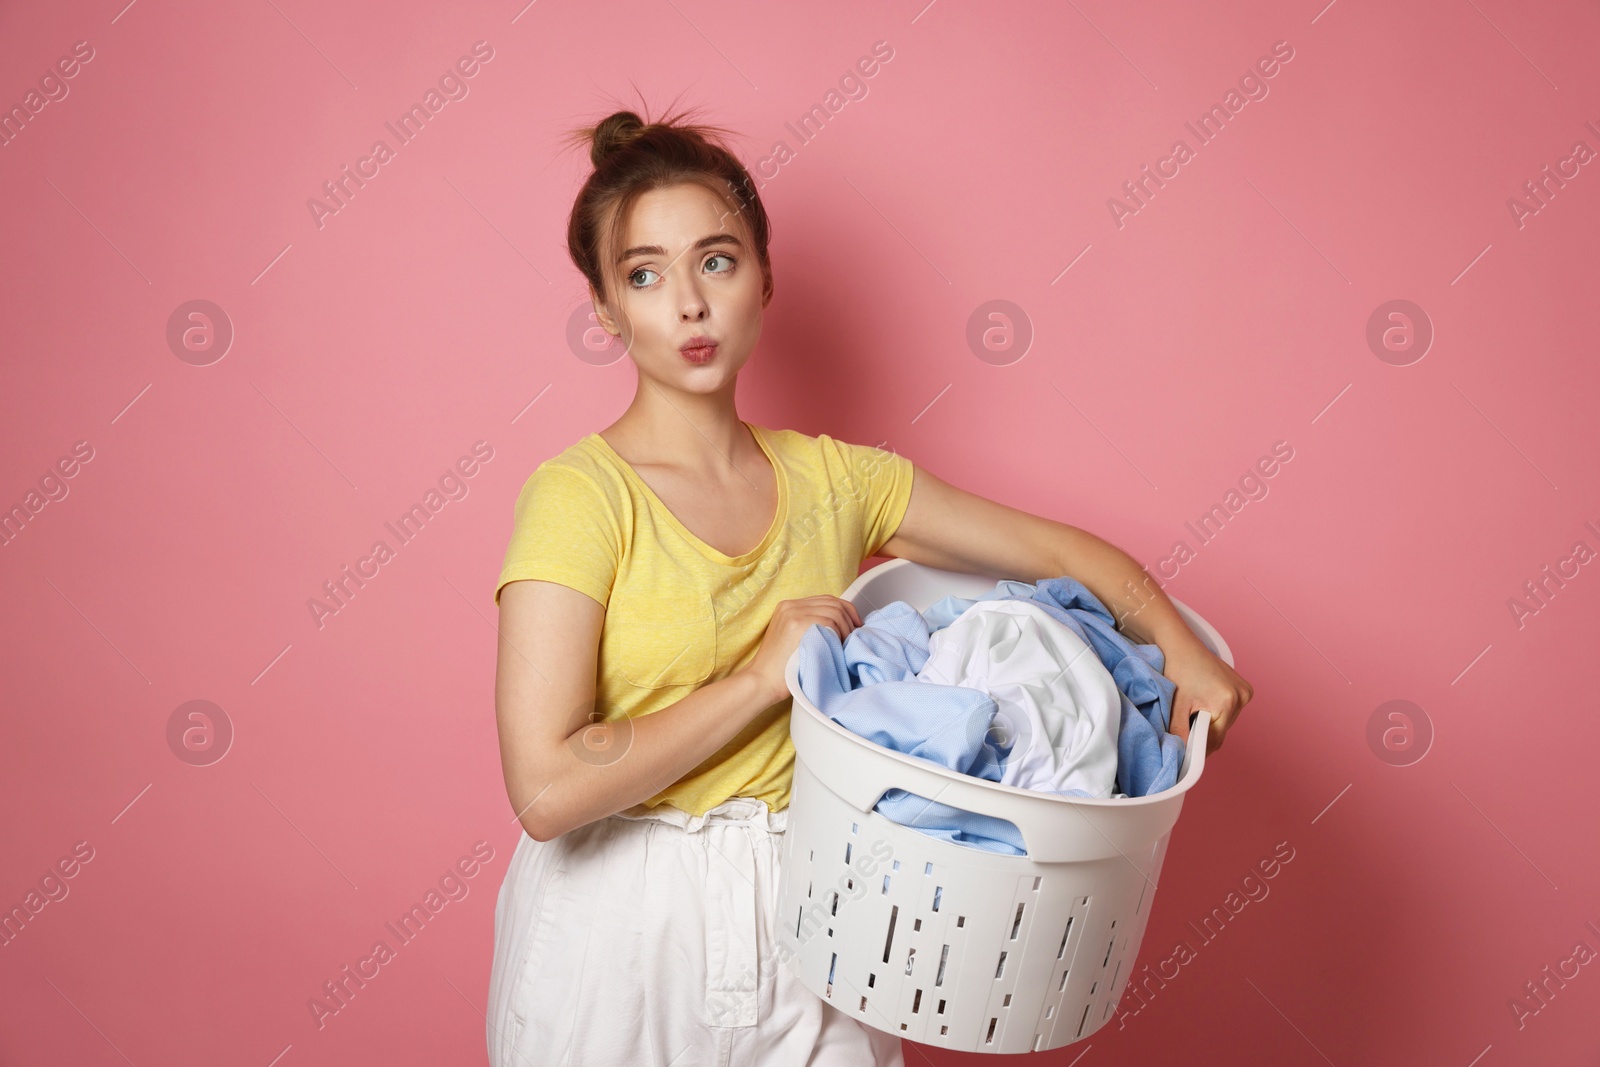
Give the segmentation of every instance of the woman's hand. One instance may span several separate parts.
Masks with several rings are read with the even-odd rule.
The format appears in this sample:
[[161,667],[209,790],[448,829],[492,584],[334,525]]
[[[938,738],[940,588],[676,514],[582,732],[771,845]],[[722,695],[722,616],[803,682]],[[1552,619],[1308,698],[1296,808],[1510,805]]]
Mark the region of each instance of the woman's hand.
[[1165,666],[1163,674],[1177,686],[1173,702],[1169,731],[1188,743],[1190,732],[1190,714],[1200,710],[1210,712],[1211,722],[1207,743],[1207,755],[1221,747],[1225,736],[1244,707],[1253,698],[1253,686],[1195,638],[1180,644],[1169,652],[1164,646]]
[[780,601],[771,618],[755,657],[744,669],[762,679],[774,704],[789,693],[784,675],[788,660],[811,625],[818,623],[832,627],[843,641],[862,621],[854,605],[846,600],[831,595],[816,595],[809,597]]

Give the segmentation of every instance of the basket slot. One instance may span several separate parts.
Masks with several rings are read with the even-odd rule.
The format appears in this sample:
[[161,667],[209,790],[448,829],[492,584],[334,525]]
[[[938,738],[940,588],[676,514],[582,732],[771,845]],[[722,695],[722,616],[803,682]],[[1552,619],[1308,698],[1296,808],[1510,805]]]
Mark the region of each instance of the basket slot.
[[[1069,915],[1057,950],[1056,961],[1065,961],[1057,978],[1056,994],[1065,994],[1071,973],[1071,969],[1083,937],[1084,924],[1087,920],[1091,895],[1086,895],[1078,898],[1073,906],[1073,914]],[[1047,1010],[1046,1019],[1054,1018],[1056,1007],[1052,1005]],[[1078,941],[1073,941],[1072,935],[1075,928],[1079,931]]]
[[912,974],[916,950],[914,946],[908,947],[906,964],[904,974],[908,976]]
[[894,936],[895,926],[897,921],[898,909],[898,905],[892,905],[883,955],[882,962],[888,963]]
[[1113,936],[1108,946],[1108,948],[1102,963],[1102,968],[1108,964],[1110,956],[1116,942],[1115,936]]
[[923,990],[919,988],[916,989],[911,1012],[916,1013],[920,1010],[920,1002]]
[[[1031,955],[1026,950],[1035,920],[1035,913],[1030,910],[1039,900],[1038,890],[1043,883],[1042,875],[1028,874],[1017,879],[1009,913],[1010,923],[1000,926],[994,933],[1005,938],[1003,951],[999,951],[986,1010],[1001,1015],[1009,1012],[1017,995],[1017,983],[1031,983],[1030,971],[1037,971],[1040,965],[1053,971],[1053,961],[1039,960],[1038,964],[1030,963]],[[995,911],[1005,907],[997,901]],[[1037,980],[1048,980],[1043,974]]]
[[947,942],[942,948],[935,986],[942,986],[947,961],[949,954],[950,946]]
[[985,1039],[985,1044],[992,1043],[997,1023],[997,1017],[991,1017]]
[[1091,1005],[1086,1004],[1084,1010],[1076,1036],[1081,1037],[1085,1025],[1087,1020]]

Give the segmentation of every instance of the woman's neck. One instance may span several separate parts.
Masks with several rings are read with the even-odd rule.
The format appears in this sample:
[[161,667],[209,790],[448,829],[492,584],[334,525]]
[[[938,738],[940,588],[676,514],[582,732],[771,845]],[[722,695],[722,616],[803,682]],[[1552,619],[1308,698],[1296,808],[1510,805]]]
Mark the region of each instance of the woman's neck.
[[689,394],[668,390],[643,378],[630,406],[615,422],[601,431],[601,435],[631,466],[659,465],[725,476],[729,462],[739,467],[741,458],[758,448],[735,408],[732,388],[716,394]]

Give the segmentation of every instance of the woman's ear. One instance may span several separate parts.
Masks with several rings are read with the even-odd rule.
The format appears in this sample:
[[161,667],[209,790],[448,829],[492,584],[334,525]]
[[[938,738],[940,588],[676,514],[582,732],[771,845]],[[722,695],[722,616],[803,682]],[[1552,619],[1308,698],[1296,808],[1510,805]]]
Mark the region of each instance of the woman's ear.
[[615,321],[610,315],[604,303],[590,286],[589,292],[596,319],[607,332],[615,336],[620,336],[620,330]]

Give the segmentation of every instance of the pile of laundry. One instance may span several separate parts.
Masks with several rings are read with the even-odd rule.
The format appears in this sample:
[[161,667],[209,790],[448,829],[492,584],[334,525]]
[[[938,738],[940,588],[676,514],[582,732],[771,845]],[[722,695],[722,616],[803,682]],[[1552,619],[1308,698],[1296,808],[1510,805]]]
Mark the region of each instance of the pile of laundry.
[[[1183,755],[1182,740],[1167,731],[1175,685],[1162,674],[1165,659],[1158,645],[1133,643],[1116,630],[1114,617],[1082,583],[1066,576],[1029,583],[1005,580],[977,598],[945,597],[923,613],[901,600],[870,612],[843,642],[831,627],[813,624],[799,643],[798,681],[804,694],[825,716],[877,744],[975,777],[1015,787],[1069,796],[1123,798],[1151,795],[1175,786]],[[874,809],[893,821],[941,839],[992,852],[1025,855],[1022,838],[1010,821],[957,809],[900,789],[889,789]]]

